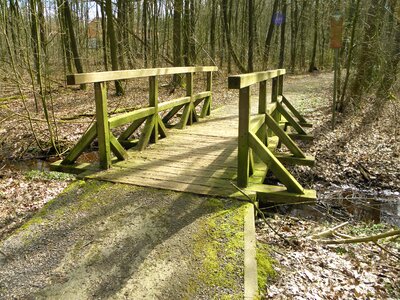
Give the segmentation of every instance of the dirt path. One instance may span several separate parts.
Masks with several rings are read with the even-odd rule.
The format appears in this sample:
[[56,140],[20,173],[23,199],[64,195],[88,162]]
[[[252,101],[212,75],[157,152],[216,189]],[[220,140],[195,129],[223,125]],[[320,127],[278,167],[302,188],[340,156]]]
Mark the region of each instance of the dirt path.
[[74,183],[61,195],[49,203],[17,232],[0,244],[0,298],[59,299],[183,299],[208,299],[212,296],[234,295],[240,298],[243,293],[243,212],[242,203],[195,196],[191,194],[170,192],[123,185],[89,181]]

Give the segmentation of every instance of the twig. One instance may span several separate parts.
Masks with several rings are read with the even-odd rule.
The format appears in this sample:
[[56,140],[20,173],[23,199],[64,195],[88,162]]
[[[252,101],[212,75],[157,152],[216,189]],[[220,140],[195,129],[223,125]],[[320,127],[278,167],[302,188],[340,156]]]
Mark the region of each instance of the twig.
[[253,199],[252,199],[240,188],[235,184],[232,182],[230,182],[236,189],[248,199],[248,203],[249,202],[253,205],[256,210],[260,215],[267,226],[278,236],[288,244],[294,247],[296,247],[296,245],[291,241],[287,239],[282,235],[269,223],[264,214],[258,207]]
[[329,236],[333,234],[336,230],[345,226],[350,222],[344,222],[330,229],[324,231],[318,234],[316,234],[312,235],[312,238],[315,239]]
[[386,238],[389,237],[396,236],[400,235],[400,230],[392,230],[394,231],[389,231],[381,234],[365,237],[354,238],[350,238],[338,240],[321,240],[320,242],[324,244],[349,244],[353,243],[372,242],[376,242],[380,239]]
[[399,256],[396,254],[392,252],[385,247],[379,244],[378,243],[377,241],[373,241],[374,244],[384,251],[395,257],[400,260],[400,256]]
[[0,249],[0,254],[1,254],[6,258],[8,258],[8,255],[1,250]]

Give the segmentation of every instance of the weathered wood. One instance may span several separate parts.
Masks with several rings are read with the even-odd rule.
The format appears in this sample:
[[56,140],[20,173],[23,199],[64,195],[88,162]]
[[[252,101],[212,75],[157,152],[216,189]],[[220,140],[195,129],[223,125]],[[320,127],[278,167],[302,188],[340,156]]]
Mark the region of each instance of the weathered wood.
[[264,202],[283,203],[316,202],[316,190],[310,190],[306,189],[301,193],[297,193],[289,192],[285,187],[279,186],[260,184],[254,184],[245,190],[248,191],[256,192],[258,199]]
[[121,144],[119,142],[111,132],[110,135],[110,143],[111,149],[112,151],[119,160],[125,160],[129,158],[128,154]]
[[84,73],[69,75],[67,77],[67,85],[76,85],[88,83],[102,82],[118,80],[138,78],[145,77],[165,75],[169,75],[189,73],[202,72],[210,72],[217,71],[219,68],[212,66],[207,66],[203,67],[180,67],[164,68],[142,69],[132,70],[110,71],[102,72]]
[[281,183],[285,185],[288,191],[293,193],[302,194],[304,189],[298,182],[282,164],[273,154],[258,138],[254,133],[250,133],[248,138],[250,147],[251,147],[262,161],[267,165],[269,170],[271,170]]
[[50,170],[52,171],[63,172],[73,174],[79,174],[88,170],[91,169],[100,170],[92,165],[94,164],[88,163],[84,163],[68,165],[65,165],[61,159],[57,161],[50,164]]
[[154,126],[151,133],[151,137],[150,138],[153,143],[157,143],[159,136],[158,128],[159,130],[158,121],[158,77],[156,76],[153,76],[149,77],[149,106],[155,108],[154,117]]
[[277,109],[290,124],[299,134],[301,134],[305,135],[306,133],[304,130],[298,123],[286,110],[278,101],[277,104]]
[[278,136],[282,143],[286,145],[286,146],[292,154],[296,157],[301,158],[305,158],[306,156],[305,155],[299,147],[293,141],[284,130],[281,129],[279,125],[270,115],[266,114],[265,117],[265,121],[268,127]]
[[[177,106],[171,109],[172,110],[168,112],[163,118],[163,120],[162,118],[164,124],[165,124],[180,111],[185,104],[184,104]],[[188,96],[189,100],[188,102],[184,102],[186,103],[190,102],[190,96],[189,98]]]
[[240,188],[247,187],[248,183],[249,175],[249,144],[250,110],[250,87],[246,87],[239,90],[239,115],[238,150],[238,172],[237,183]]
[[289,133],[288,135],[294,140],[312,141],[313,141],[314,137],[313,135],[309,134],[303,134]]
[[274,153],[275,157],[281,162],[284,164],[299,165],[309,166],[311,167],[315,165],[315,158],[312,156],[307,156],[303,158],[299,157],[294,157],[293,155],[281,153]]
[[140,137],[139,141],[138,148],[139,151],[143,151],[147,146],[150,140],[151,135],[154,127],[155,125],[155,120],[154,116],[150,116],[148,117],[147,117],[145,126],[144,127],[142,134]]
[[283,95],[283,80],[284,82],[283,77],[284,79],[283,75],[279,75],[281,76],[278,76],[278,95]]
[[200,117],[205,118],[203,117],[209,116],[211,112],[212,98],[212,83],[213,81],[212,72],[207,72],[206,91],[210,91],[210,95],[205,99],[200,115]]
[[121,134],[120,135],[118,139],[121,142],[128,139],[143,123],[146,119],[147,118],[143,118],[136,120]]
[[96,112],[97,135],[98,141],[99,151],[100,167],[104,169],[109,169],[111,165],[110,137],[110,132],[108,119],[107,104],[107,88],[105,82],[96,82],[94,85],[95,94]]
[[288,100],[285,96],[282,96],[282,103],[285,104],[288,109],[292,112],[294,116],[298,119],[299,123],[308,123],[305,119],[300,113]]
[[147,107],[145,108],[141,108],[137,110],[117,116],[115,116],[109,119],[110,126],[110,130],[111,129],[130,123],[140,119],[142,119],[152,115],[156,112],[154,107]]
[[177,108],[177,107],[181,108],[184,105],[190,102],[190,97],[182,97],[180,98],[164,102],[159,103],[159,111],[164,111],[173,108]]
[[259,114],[257,115],[251,116],[250,119],[249,131],[255,133],[259,131],[259,129],[265,125],[265,114]]
[[286,73],[286,69],[279,69],[275,70],[267,71],[236,75],[230,76],[228,78],[228,88],[231,89],[241,89],[260,82],[263,81],[270,79],[275,78],[278,76],[283,75]]
[[90,145],[96,137],[97,133],[96,129],[97,125],[95,122],[80,139],[76,145],[71,149],[67,156],[66,156],[62,162],[63,165],[68,165],[73,164],[76,160]]

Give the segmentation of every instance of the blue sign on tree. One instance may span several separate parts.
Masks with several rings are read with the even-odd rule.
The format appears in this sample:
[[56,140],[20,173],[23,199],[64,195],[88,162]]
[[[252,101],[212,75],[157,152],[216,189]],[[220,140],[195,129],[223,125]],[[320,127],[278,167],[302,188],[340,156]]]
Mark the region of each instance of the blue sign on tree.
[[284,14],[280,13],[282,12],[276,12],[273,17],[273,21],[275,25],[281,25],[283,22],[284,24],[285,18]]

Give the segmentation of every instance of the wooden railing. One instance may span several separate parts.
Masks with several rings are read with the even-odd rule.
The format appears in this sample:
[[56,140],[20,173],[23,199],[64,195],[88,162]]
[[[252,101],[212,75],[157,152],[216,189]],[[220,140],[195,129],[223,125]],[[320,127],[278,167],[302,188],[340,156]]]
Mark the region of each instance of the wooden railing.
[[[254,169],[253,151],[258,157],[285,187],[285,191],[277,186],[264,186],[257,188],[257,192],[261,190],[277,199],[280,195],[287,197],[291,194],[301,198],[315,198],[315,191],[305,190],[289,171],[284,167],[283,163],[301,164],[311,166],[314,162],[314,158],[305,155],[292,138],[311,139],[311,136],[307,134],[303,128],[310,125],[283,95],[284,68],[269,71],[230,76],[228,80],[229,89],[239,89],[239,119],[237,175],[237,183],[239,187],[245,188],[249,186],[249,181]],[[258,104],[257,113],[251,114],[251,87],[259,83]],[[288,154],[275,153],[276,149],[282,143],[292,152]],[[270,96],[271,102],[267,102],[267,81],[272,81]],[[286,131],[289,126],[293,127],[296,133],[291,134]]]
[[[67,85],[74,85],[94,83],[96,111],[96,122],[91,126],[65,158],[53,168],[59,170],[74,164],[78,157],[89,147],[93,140],[97,137],[98,141],[100,167],[105,170],[111,167],[111,151],[120,160],[124,160],[128,155],[125,149],[136,143],[139,150],[143,150],[150,141],[155,142],[160,138],[166,137],[167,134],[165,124],[183,108],[181,119],[178,125],[182,128],[197,121],[199,117],[204,117],[210,114],[212,97],[212,72],[217,71],[217,67],[209,66],[205,67],[180,67],[116,71],[76,74],[67,76]],[[149,77],[149,106],[134,111],[111,117],[108,116],[107,99],[107,82],[117,80],[124,80]],[[165,75],[175,75],[183,73],[186,77],[186,96],[165,102],[159,103],[158,96],[159,77]],[[193,79],[194,73],[205,73],[207,77],[205,91],[195,94],[193,90]],[[145,125],[139,140],[129,140],[130,136],[145,122]],[[117,137],[111,132],[111,129],[127,124],[131,125]],[[198,116],[195,108],[202,102],[204,103]],[[161,120],[159,112],[169,111]],[[81,171],[75,168],[76,173]],[[68,169],[73,171],[73,167]]]

